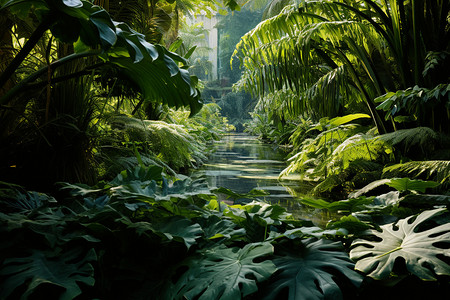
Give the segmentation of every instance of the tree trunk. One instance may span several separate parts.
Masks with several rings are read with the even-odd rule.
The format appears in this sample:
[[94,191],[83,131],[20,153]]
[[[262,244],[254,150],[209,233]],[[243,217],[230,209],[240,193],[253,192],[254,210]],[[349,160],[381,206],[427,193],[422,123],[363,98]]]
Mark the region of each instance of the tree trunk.
[[[7,14],[0,14],[0,28],[4,28],[0,32],[0,73],[3,73],[14,57],[14,49],[11,31],[13,24],[12,20],[8,16]],[[15,83],[15,77],[16,76],[12,75],[2,88],[0,86],[0,97],[4,95],[7,91],[13,87]]]

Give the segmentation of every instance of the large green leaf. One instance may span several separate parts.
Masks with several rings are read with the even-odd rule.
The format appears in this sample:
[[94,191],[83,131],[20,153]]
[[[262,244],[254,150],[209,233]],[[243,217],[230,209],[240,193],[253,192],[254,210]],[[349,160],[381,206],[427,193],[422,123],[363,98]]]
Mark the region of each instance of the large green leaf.
[[326,236],[343,236],[348,234],[347,230],[342,228],[330,229],[323,229],[319,227],[313,226],[311,227],[302,227],[288,230],[284,232],[281,236],[285,236],[290,239],[293,239],[305,237],[309,237],[322,238]]
[[83,283],[90,286],[94,285],[94,270],[89,262],[96,260],[95,250],[91,249],[87,254],[82,253],[79,249],[75,248],[65,252],[57,251],[50,253],[38,250],[33,250],[30,256],[19,258],[6,258],[0,270],[0,275],[7,278],[1,283],[0,294],[0,298],[5,299],[18,288],[24,286],[25,290],[21,299],[28,299],[38,287],[44,284],[49,285],[58,290],[62,290],[58,299],[63,300],[68,300],[74,298],[82,293],[78,283]]
[[359,270],[376,279],[381,279],[389,277],[397,259],[403,258],[409,272],[424,280],[436,280],[436,275],[450,275],[450,266],[444,259],[444,257],[450,258],[450,250],[448,246],[450,243],[450,223],[440,225],[430,229],[420,231],[420,226],[427,222],[433,217],[446,211],[442,209],[429,210],[422,213],[414,220],[414,216],[399,220],[398,222],[381,226],[381,232],[373,230],[368,231],[367,233],[377,237],[378,241],[358,239],[353,242],[350,257],[357,261],[355,269]]
[[172,240],[179,241],[184,243],[188,249],[195,244],[197,238],[199,238],[203,231],[199,224],[195,223],[194,224],[189,220],[184,218],[176,217],[166,218],[162,220],[155,224],[153,224],[146,222],[141,222],[131,223],[128,227],[135,228],[138,233],[142,233],[146,231],[150,231],[159,235],[167,240]]
[[364,208],[366,204],[370,204],[374,201],[372,198],[361,197],[357,198],[352,198],[338,201],[330,202],[323,200],[319,199],[307,198],[301,199],[299,200],[302,204],[321,209],[326,209],[332,212],[353,212],[358,211]]
[[46,204],[51,203],[56,203],[56,200],[52,197],[48,195],[32,191],[28,192],[22,192],[17,189],[0,189],[0,206],[3,210],[7,210],[11,209],[15,211],[22,211],[32,210],[40,207]]
[[276,270],[274,264],[268,260],[261,261],[262,257],[269,255],[273,253],[273,246],[269,243],[255,243],[246,245],[243,249],[219,247],[205,251],[201,256],[186,261],[185,264],[189,268],[180,278],[169,291],[168,299],[182,299],[184,297],[188,299],[211,300],[217,299],[226,300],[236,300],[258,291],[256,283],[268,279]]
[[[93,55],[89,49],[100,49],[99,54],[105,63],[114,65],[122,75],[126,77],[139,88],[145,100],[164,103],[172,107],[190,106],[192,116],[201,109],[202,105],[199,91],[196,87],[198,80],[195,76],[191,76],[187,70],[186,62],[183,58],[161,46],[151,44],[145,40],[145,36],[135,31],[125,23],[114,22],[104,9],[85,0],[44,0],[40,1],[26,0],[10,0],[2,7],[21,8],[24,3],[30,3],[26,8],[30,13],[35,13],[35,17],[39,19],[44,25],[48,23],[48,27],[56,38],[66,43],[75,43],[76,53],[53,62],[52,64],[61,63],[71,57],[79,57]],[[19,88],[28,82],[34,80],[45,70],[41,68],[18,84]],[[18,87],[9,94],[0,99],[2,103],[9,101],[13,94],[18,92]],[[33,4],[37,8],[35,12],[32,8]]]
[[243,222],[247,219],[253,220],[264,226],[269,225],[276,225],[281,224],[281,220],[283,220],[290,217],[291,215],[287,213],[285,209],[278,205],[273,205],[262,202],[254,201],[245,205],[234,205],[227,208],[224,214],[229,217],[237,223]]
[[238,193],[229,189],[222,187],[220,187],[213,190],[214,193],[219,193],[227,195],[227,199],[232,199],[235,201],[241,199],[254,199],[261,196],[266,196],[270,194],[266,191],[258,189],[253,189],[247,193]]
[[358,113],[360,114],[351,114],[344,116],[340,117],[336,117],[330,120],[329,123],[330,126],[337,126],[345,124],[350,122],[356,119],[365,118],[370,118],[370,116],[366,114]]
[[203,218],[200,221],[204,220],[201,224],[205,233],[206,238],[213,240],[213,239],[224,238],[230,239],[237,236],[239,237],[245,235],[245,229],[243,228],[236,229],[236,224],[231,221],[226,219],[222,219],[215,215],[210,215],[207,219]]
[[154,180],[159,181],[163,179],[161,174],[163,170],[160,166],[137,166],[133,169],[123,171],[114,178],[110,183],[114,185],[119,185],[132,182],[133,181],[139,181],[144,182]]
[[432,181],[414,180],[407,178],[392,178],[394,179],[390,179],[390,181],[386,183],[387,185],[396,189],[399,191],[414,191],[425,192],[427,188],[433,188],[439,186],[439,183],[437,182]]
[[[160,101],[172,107],[190,106],[191,110],[191,115],[197,113],[202,106],[199,92],[195,87],[197,79],[189,75],[188,71],[178,67],[177,62],[184,63],[184,59],[159,45],[153,45],[145,41],[145,37],[141,34],[133,30],[127,25],[123,23],[115,23],[118,40],[117,43],[102,56],[105,60],[117,66],[125,76],[139,87],[145,99],[151,101]],[[128,50],[124,53],[124,49]]]
[[312,299],[342,299],[342,292],[335,280],[336,277],[341,278],[347,278],[351,283],[358,287],[362,280],[361,276],[353,271],[354,264],[349,258],[340,242],[331,242],[324,239],[317,240],[312,238],[304,241],[303,245],[300,249],[284,251],[274,260],[275,266],[279,269],[270,285],[266,286],[267,293],[265,299],[278,299],[279,294],[287,288],[289,295],[289,300]]
[[169,200],[173,198],[183,199],[187,199],[197,195],[206,195],[211,194],[204,181],[201,180],[197,181],[188,177],[185,179],[176,181],[171,184],[169,184],[165,178],[160,185],[154,180],[142,182],[138,180],[132,181],[128,183],[119,185],[111,188],[112,196],[127,200],[136,199],[147,202],[151,202],[165,200]]

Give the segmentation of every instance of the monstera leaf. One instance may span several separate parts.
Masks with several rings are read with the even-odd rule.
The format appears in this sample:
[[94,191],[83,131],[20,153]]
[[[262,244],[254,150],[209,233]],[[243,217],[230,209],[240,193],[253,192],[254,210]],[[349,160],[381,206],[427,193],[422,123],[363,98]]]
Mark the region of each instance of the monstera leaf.
[[0,276],[6,278],[0,285],[0,298],[5,299],[18,288],[24,286],[24,291],[21,299],[28,299],[38,287],[44,284],[49,288],[54,288],[62,292],[58,298],[62,300],[68,299],[72,299],[81,294],[81,290],[78,283],[82,283],[92,286],[94,283],[94,270],[89,262],[96,260],[96,253],[91,249],[87,254],[83,254],[79,249],[76,248],[67,252],[53,253],[49,255],[45,252],[37,250],[33,250],[30,256],[18,258],[6,258],[0,270]]
[[194,224],[189,220],[184,218],[176,217],[167,218],[155,224],[151,224],[147,222],[140,222],[132,223],[128,226],[131,228],[136,228],[136,231],[141,234],[147,231],[150,231],[162,237],[167,240],[173,240],[181,242],[185,244],[188,250],[195,243],[197,238],[199,238],[203,231],[199,224],[195,223]]
[[161,174],[163,170],[160,166],[142,166],[138,165],[133,169],[123,171],[114,178],[111,182],[112,185],[117,185],[126,184],[134,181],[138,181],[143,182],[155,180],[156,181],[162,181],[162,176]]
[[267,291],[265,299],[279,299],[279,295],[281,291],[288,289],[290,299],[342,299],[342,293],[334,278],[339,277],[344,277],[351,281],[355,286],[359,286],[362,280],[361,276],[353,271],[354,263],[349,259],[340,242],[333,242],[323,239],[316,240],[312,238],[304,241],[304,247],[295,252],[291,250],[279,254],[285,254],[275,259],[274,262],[279,271],[274,277],[274,281],[266,287]]
[[[217,299],[226,300],[232,300],[239,299],[257,291],[257,287],[256,282],[260,282],[270,277],[276,270],[274,265],[270,260],[261,261],[262,257],[273,253],[273,246],[269,243],[257,243],[246,245],[243,249],[235,248],[218,247],[205,251],[200,257],[194,258],[185,263],[189,268],[180,278],[172,288],[168,289],[171,295],[167,295],[167,299],[188,299],[211,300]],[[256,258],[259,262],[255,262]]]
[[[414,221],[412,216],[394,223],[381,226],[381,232],[371,230],[367,232],[379,239],[379,241],[372,241],[360,239],[353,241],[350,256],[353,260],[357,260],[356,269],[359,270],[376,279],[382,279],[388,277],[393,270],[395,262],[398,258],[403,258],[406,264],[408,271],[424,280],[436,280],[436,275],[450,275],[450,266],[447,262],[450,256],[450,223],[443,224],[430,229],[421,231],[420,226],[427,222],[433,217],[444,212],[445,209],[437,209],[422,212]],[[447,260],[443,261],[444,255]]]
[[137,199],[143,201],[150,202],[166,200],[169,200],[173,198],[186,199],[198,195],[206,195],[211,194],[205,182],[201,181],[194,181],[189,178],[182,180],[178,180],[170,184],[164,177],[160,185],[154,180],[142,182],[137,180],[111,188],[112,196],[121,199]]
[[[198,78],[189,74],[185,59],[161,46],[147,42],[144,35],[137,32],[124,23],[113,21],[108,12],[99,6],[85,0],[0,0],[0,12],[8,7],[13,15],[23,15],[41,21],[39,25],[28,42],[27,47],[23,47],[21,55],[16,55],[21,59],[15,59],[0,78],[1,87],[17,68],[47,29],[51,31],[54,37],[65,43],[74,45],[74,53],[51,63],[54,68],[69,61],[83,57],[98,55],[107,65],[115,67],[117,71],[138,87],[145,100],[164,104],[178,108],[184,106],[190,106],[192,116],[201,109],[203,103],[197,88]],[[40,69],[26,77],[5,95],[0,98],[0,104],[4,104],[9,101],[29,83],[34,81],[47,71],[47,67]]]

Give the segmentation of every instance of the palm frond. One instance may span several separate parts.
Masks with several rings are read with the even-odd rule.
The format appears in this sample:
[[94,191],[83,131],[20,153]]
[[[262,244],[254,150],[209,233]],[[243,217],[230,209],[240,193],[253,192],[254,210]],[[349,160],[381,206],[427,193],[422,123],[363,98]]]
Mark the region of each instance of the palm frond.
[[383,84],[376,72],[377,68],[370,58],[372,53],[380,53],[385,50],[378,32],[367,22],[362,22],[356,18],[349,18],[349,11],[343,10],[341,6],[325,1],[307,1],[307,10],[296,5],[286,6],[279,14],[262,22],[254,29],[245,35],[237,46],[233,56],[239,59],[244,70],[241,80],[236,84],[236,88],[242,88],[257,96],[263,96],[268,92],[273,93],[278,90],[292,90],[298,98],[287,98],[290,108],[299,114],[306,112],[318,119],[325,116],[335,117],[346,106],[356,101],[365,103],[377,124],[381,122],[372,102],[373,96],[384,93]]

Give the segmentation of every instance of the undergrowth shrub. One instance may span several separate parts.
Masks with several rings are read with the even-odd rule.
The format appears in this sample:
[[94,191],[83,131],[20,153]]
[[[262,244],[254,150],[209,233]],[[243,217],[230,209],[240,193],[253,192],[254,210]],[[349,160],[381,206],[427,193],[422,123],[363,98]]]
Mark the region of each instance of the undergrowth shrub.
[[[403,283],[412,282],[421,287],[426,285],[425,280],[437,280],[430,295],[440,293],[450,286],[444,280],[450,273],[448,262],[450,237],[449,216],[445,208],[433,209],[432,205],[438,203],[449,206],[449,198],[425,197],[427,205],[418,209],[410,205],[422,199],[409,197],[439,184],[434,182],[412,181],[408,179],[392,179],[384,183],[399,191],[373,197],[362,197],[334,202],[313,199],[301,201],[305,205],[340,213],[341,217],[330,221],[326,228],[317,227],[312,222],[295,218],[279,206],[261,202],[256,191],[247,194],[255,200],[243,205],[230,205],[217,201],[217,196],[208,189],[205,182],[180,175],[173,177],[162,174],[163,168],[156,166],[139,166],[119,173],[113,180],[92,185],[62,183],[62,192],[57,199],[44,194],[25,191],[19,186],[0,183],[0,232],[4,240],[0,248],[0,298],[5,299],[37,299],[43,295],[57,299],[156,299],[181,299],[188,298],[211,299],[285,299],[310,295],[311,299],[345,298],[352,299],[374,295],[373,286],[378,285],[381,291],[398,292],[397,285],[402,288],[403,295],[411,296]],[[407,247],[416,247],[429,262],[426,266],[407,254]],[[405,242],[411,238],[419,244],[404,245],[405,251],[394,251],[398,244],[389,237],[393,234]],[[408,271],[397,267],[392,256],[404,258]],[[375,248],[378,256],[364,254],[364,247]],[[371,278],[382,279],[385,285],[371,282]],[[222,188],[218,191],[233,196],[233,192]],[[379,236],[378,241],[366,237],[371,235]],[[396,226],[406,229],[396,232]],[[406,278],[398,285],[399,277]]]

